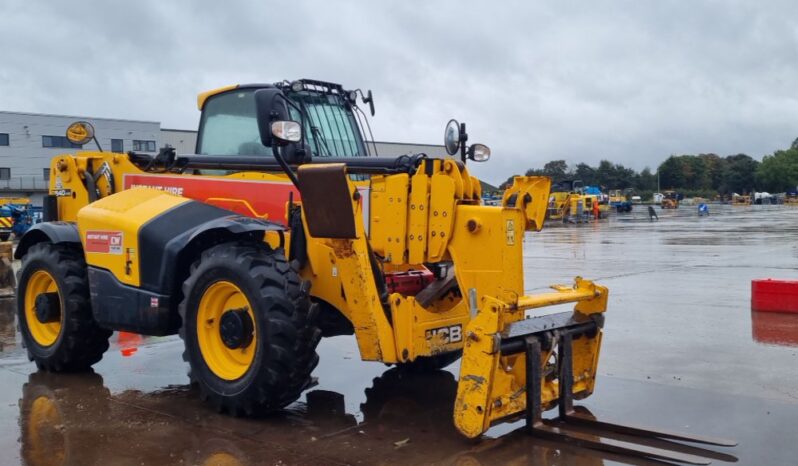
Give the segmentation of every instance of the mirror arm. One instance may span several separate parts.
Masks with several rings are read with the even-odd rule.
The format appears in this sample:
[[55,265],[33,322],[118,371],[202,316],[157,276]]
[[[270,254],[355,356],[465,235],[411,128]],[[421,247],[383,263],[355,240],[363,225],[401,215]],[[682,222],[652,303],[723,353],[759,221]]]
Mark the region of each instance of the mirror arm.
[[460,147],[461,159],[464,165],[467,160],[467,155],[466,144],[468,137],[466,130],[466,124],[461,122],[460,127]]
[[275,159],[297,189],[299,189],[299,182],[297,177],[292,168],[288,164],[285,160],[280,152],[279,148],[275,143],[272,146],[273,155]]
[[99,142],[96,137],[96,133],[92,138],[96,145],[99,151],[99,152],[103,152],[103,150],[99,143]]
[[[297,189],[299,189],[299,182],[297,177],[293,170],[284,159],[277,144],[273,140],[272,148],[273,155],[275,159]],[[272,109],[274,101],[278,96],[283,99],[283,101],[297,109],[300,113],[300,119],[304,120],[304,112],[288,99],[281,93],[273,95],[270,107]],[[304,148],[304,131],[302,129],[300,142]],[[305,123],[301,120],[300,124],[301,126]]]

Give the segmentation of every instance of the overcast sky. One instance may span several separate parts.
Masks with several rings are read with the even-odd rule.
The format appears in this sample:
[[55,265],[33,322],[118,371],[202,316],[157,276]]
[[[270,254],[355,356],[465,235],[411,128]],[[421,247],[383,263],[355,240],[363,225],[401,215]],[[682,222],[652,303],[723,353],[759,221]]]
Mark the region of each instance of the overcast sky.
[[444,124],[452,117],[467,122],[471,141],[490,145],[494,159],[472,170],[487,181],[498,182],[513,174],[555,159],[596,164],[602,157],[638,169],[656,166],[670,154],[712,152],[724,155],[741,152],[757,157],[788,146],[798,135],[798,1],[662,1],[509,2],[425,1],[304,2],[300,1],[186,2],[160,0],[63,2],[59,1],[4,0],[0,6],[0,109],[160,121],[165,128],[195,129],[197,124],[196,93],[231,83],[267,82],[304,77],[338,82],[349,88],[373,89],[377,110],[372,126],[377,140],[441,144]]

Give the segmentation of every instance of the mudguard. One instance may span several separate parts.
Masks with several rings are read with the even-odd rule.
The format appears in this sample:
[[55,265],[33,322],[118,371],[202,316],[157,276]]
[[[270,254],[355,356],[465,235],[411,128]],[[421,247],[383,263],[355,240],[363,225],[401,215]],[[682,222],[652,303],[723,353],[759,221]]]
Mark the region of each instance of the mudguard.
[[79,246],[81,244],[80,237],[76,224],[71,222],[57,221],[34,224],[23,236],[18,245],[14,254],[15,259],[21,259],[33,245],[42,242],[50,242],[54,244],[71,243]]
[[238,215],[226,210],[192,200],[153,219],[141,227],[138,233],[140,249],[149,252],[140,258],[140,270],[141,288],[169,295],[179,286],[178,279],[186,271],[199,252],[211,244],[238,239],[245,239],[262,242],[267,231],[285,232],[285,226],[270,221]]

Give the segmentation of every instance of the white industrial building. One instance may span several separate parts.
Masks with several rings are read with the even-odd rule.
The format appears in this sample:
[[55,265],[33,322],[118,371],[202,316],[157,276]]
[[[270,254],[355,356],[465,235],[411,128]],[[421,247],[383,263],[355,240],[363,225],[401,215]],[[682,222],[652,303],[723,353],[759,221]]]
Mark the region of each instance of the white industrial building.
[[50,161],[56,155],[81,149],[96,150],[95,142],[91,142],[81,147],[70,143],[65,136],[66,129],[71,123],[81,120],[90,122],[96,129],[97,141],[104,150],[126,151],[131,150],[156,152],[160,138],[160,123],[152,121],[143,121],[73,116],[0,111],[0,197],[29,197],[36,205],[47,191],[49,179]]
[[[124,152],[130,151],[156,153],[160,147],[173,146],[178,154],[194,153],[198,133],[194,130],[161,129],[160,122],[76,116],[0,111],[0,197],[28,197],[36,204],[40,204],[42,196],[48,192],[50,161],[54,156],[78,150],[96,150],[97,146],[93,141],[81,147],[70,143],[65,136],[67,126],[76,121],[87,121],[94,126],[97,141],[102,149],[107,151]],[[443,145],[430,145],[382,142],[376,142],[376,152],[381,156],[395,156],[422,153],[439,156],[445,155]],[[373,146],[369,142],[370,150],[374,156]]]

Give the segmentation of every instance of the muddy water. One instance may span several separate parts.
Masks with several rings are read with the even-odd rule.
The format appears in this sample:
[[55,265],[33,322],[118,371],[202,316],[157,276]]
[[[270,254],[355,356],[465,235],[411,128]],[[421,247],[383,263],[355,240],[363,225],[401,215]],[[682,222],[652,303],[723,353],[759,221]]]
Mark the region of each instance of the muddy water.
[[[792,465],[798,450],[793,427],[798,415],[798,321],[791,316],[750,313],[750,279],[766,277],[798,279],[798,208],[737,208],[712,206],[710,218],[698,218],[692,207],[660,213],[660,222],[649,223],[642,211],[596,224],[553,228],[529,235],[525,252],[527,288],[536,292],[551,283],[570,281],[577,274],[598,280],[612,290],[596,395],[582,402],[600,417],[702,434],[735,438],[742,443],[730,452],[740,458],[739,464]],[[456,367],[425,376],[403,374],[377,363],[360,363],[352,337],[337,337],[321,342],[317,386],[279,415],[257,420],[222,417],[205,406],[187,383],[186,368],[181,358],[182,344],[178,338],[141,338],[126,334],[114,334],[111,348],[92,374],[54,376],[37,372],[18,343],[11,301],[0,301],[0,465],[183,464],[233,465],[264,464],[507,464],[596,465],[625,463],[624,459],[529,438],[519,431],[519,423],[496,427],[480,442],[465,442],[453,429],[450,412],[456,389]]]

